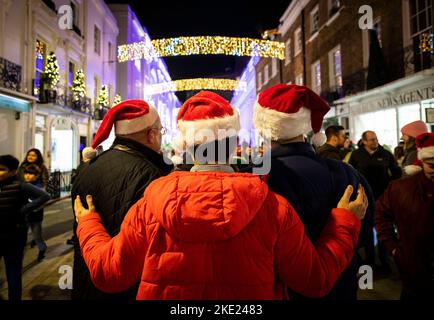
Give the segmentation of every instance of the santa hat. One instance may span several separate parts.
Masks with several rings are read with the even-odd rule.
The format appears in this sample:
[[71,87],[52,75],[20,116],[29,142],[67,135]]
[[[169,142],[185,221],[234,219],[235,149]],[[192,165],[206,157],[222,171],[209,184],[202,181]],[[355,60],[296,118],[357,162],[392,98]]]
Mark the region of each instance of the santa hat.
[[416,139],[416,144],[418,151],[418,159],[422,161],[429,159],[434,158],[434,133],[424,133],[422,134],[417,136]]
[[418,120],[408,124],[401,128],[401,133],[410,137],[416,138],[419,135],[428,132],[426,124],[422,121]]
[[112,129],[113,125],[115,126],[115,135],[127,135],[141,131],[155,123],[158,118],[158,114],[156,110],[143,100],[126,100],[111,108],[104,117],[92,142],[92,148],[96,148],[101,143],[107,139]]
[[207,91],[201,91],[184,102],[179,111],[177,121],[180,134],[180,140],[187,143],[188,145],[205,143],[205,137],[207,134],[206,141],[219,140],[232,136],[237,135],[240,129],[240,125],[238,112],[233,108],[227,100],[215,93]]
[[253,121],[256,129],[262,137],[268,136],[266,129],[271,133],[271,140],[274,141],[291,139],[300,135],[306,134],[312,130],[315,134],[313,138],[313,142],[316,146],[320,146],[326,142],[326,136],[320,132],[324,116],[328,112],[330,108],[328,104],[314,92],[305,86],[280,84],[277,84],[265,90],[260,93],[254,107]]

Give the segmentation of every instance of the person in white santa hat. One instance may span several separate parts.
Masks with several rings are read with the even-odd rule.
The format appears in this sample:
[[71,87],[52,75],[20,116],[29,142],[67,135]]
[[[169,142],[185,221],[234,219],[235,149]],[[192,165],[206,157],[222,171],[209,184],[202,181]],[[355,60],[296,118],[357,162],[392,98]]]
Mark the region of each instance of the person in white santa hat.
[[376,207],[375,224],[378,240],[383,243],[387,251],[395,259],[402,282],[401,300],[434,301],[434,133],[424,133],[416,137],[417,156],[421,163],[421,167],[418,173],[402,179],[392,181],[377,202]]
[[230,165],[231,154],[235,153],[237,134],[240,127],[238,114],[224,98],[212,92],[203,91],[188,99],[182,106],[178,114],[178,124],[182,138],[195,163],[191,171],[176,171],[153,182],[147,189],[143,197],[127,213],[118,236],[111,238],[107,233],[89,195],[86,199],[89,209],[84,208],[77,197],[75,207],[78,224],[77,232],[83,254],[96,286],[110,292],[118,291],[140,280],[137,299],[169,299],[173,300],[224,299],[287,299],[285,284],[298,292],[315,297],[326,294],[340,273],[348,264],[353,254],[360,227],[360,219],[364,216],[367,204],[364,192],[361,188],[354,203],[349,201],[353,189],[349,186],[336,209],[332,207],[327,230],[314,246],[304,233],[304,227],[291,205],[283,198],[268,190],[266,183],[257,175],[235,172]]
[[[127,211],[136,201],[140,199],[148,185],[155,179],[168,174],[173,169],[163,157],[160,150],[162,137],[164,132],[156,109],[143,100],[126,100],[111,108],[104,117],[92,142],[92,148],[83,149],[83,156],[90,155],[92,159],[80,170],[74,182],[71,194],[73,200],[77,196],[85,197],[86,194],[92,194],[104,227],[111,236],[115,236],[119,232],[120,226]],[[74,272],[72,298],[84,300],[134,300],[137,289],[137,285],[127,288],[121,294],[111,295],[98,290],[92,283],[85,263],[81,255],[79,244],[76,240],[74,256]],[[113,126],[116,137],[112,145],[109,149],[95,157],[95,149],[108,138]]]
[[[312,241],[317,241],[326,226],[330,216],[330,210],[339,202],[339,196],[349,184],[356,188],[361,182],[369,200],[369,206],[367,214],[363,222],[359,245],[365,247],[367,229],[373,228],[372,216],[375,204],[370,187],[364,178],[350,166],[340,161],[323,158],[316,154],[311,144],[307,143],[305,137],[310,131],[314,132],[314,143],[318,146],[324,143],[326,139],[320,132],[324,116],[330,109],[327,103],[308,87],[296,85],[277,84],[261,92],[258,96],[254,109],[253,121],[256,129],[264,138],[271,140],[271,148],[266,155],[271,157],[271,169],[267,182],[271,190],[283,196],[293,205],[305,226],[307,234]],[[358,257],[355,250],[352,255],[353,258],[350,265],[342,275],[331,292],[325,299],[338,300],[357,300],[357,290]],[[294,298],[304,298],[293,294]]]

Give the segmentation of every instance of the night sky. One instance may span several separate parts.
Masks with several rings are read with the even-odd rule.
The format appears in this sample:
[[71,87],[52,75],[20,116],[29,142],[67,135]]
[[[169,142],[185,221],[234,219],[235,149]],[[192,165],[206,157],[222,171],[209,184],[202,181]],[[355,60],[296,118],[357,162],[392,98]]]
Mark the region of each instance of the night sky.
[[[265,1],[260,5],[253,1],[241,0],[223,0],[211,1],[207,0],[195,1],[179,1],[175,2],[166,0],[140,1],[106,0],[106,3],[128,3],[132,8],[152,39],[186,36],[210,35],[233,36],[260,38],[262,31],[278,27],[280,18],[292,0],[271,0]],[[206,56],[168,57],[164,59],[168,67],[172,80],[190,78],[220,76],[225,75],[231,78],[240,75],[246,64],[250,58],[213,55]]]

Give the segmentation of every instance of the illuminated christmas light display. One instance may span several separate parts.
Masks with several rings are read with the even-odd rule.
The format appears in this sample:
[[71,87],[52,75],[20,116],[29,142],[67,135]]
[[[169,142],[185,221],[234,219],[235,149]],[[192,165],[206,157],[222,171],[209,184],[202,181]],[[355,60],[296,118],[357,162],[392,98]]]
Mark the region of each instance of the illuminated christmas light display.
[[420,43],[419,47],[422,53],[427,52],[429,52],[434,53],[434,37],[433,33],[424,33],[420,34],[420,40],[419,38]]
[[45,75],[48,79],[51,89],[55,89],[56,86],[59,81],[60,76],[59,75],[59,67],[58,62],[56,56],[54,52],[51,52],[47,58],[47,62],[45,67],[44,69],[44,73]]
[[108,92],[107,87],[106,85],[102,85],[100,92],[98,96],[97,102],[99,105],[107,107],[109,105],[108,96]]
[[122,100],[121,96],[120,94],[116,94],[114,100],[114,105],[115,105],[119,104]]
[[72,87],[73,97],[74,101],[78,101],[86,95],[85,77],[84,73],[82,69],[80,69],[76,71],[73,82]]
[[145,89],[145,95],[151,95],[160,94],[166,92],[184,91],[195,90],[213,90],[232,91],[236,89],[241,90],[246,89],[247,85],[245,82],[241,82],[237,80],[229,79],[207,78],[195,78],[193,79],[186,79],[148,85]]
[[121,62],[143,59],[149,60],[154,57],[180,56],[197,55],[212,55],[253,56],[276,58],[283,60],[285,59],[285,44],[282,42],[257,39],[232,37],[214,36],[198,36],[194,37],[186,37],[168,38],[137,42],[118,46],[118,61]]

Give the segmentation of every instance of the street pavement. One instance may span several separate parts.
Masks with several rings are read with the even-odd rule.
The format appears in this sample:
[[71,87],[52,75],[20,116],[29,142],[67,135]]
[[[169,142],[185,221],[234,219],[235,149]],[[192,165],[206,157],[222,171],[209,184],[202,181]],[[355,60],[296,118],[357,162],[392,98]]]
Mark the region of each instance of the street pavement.
[[[70,296],[71,290],[65,287],[64,275],[65,269],[72,268],[73,262],[73,247],[65,243],[72,235],[73,218],[70,197],[49,205],[45,208],[43,226],[43,235],[48,247],[45,259],[38,263],[37,260],[38,251],[37,247],[32,248],[28,245],[25,250],[23,277],[23,300],[70,300]],[[398,274],[394,265],[392,265],[392,273],[389,277],[374,272],[373,283],[373,289],[358,290],[358,300],[398,300],[401,288]],[[0,299],[7,299],[7,284],[5,280],[4,264],[0,261]],[[31,235],[29,232],[28,239],[30,245]]]

